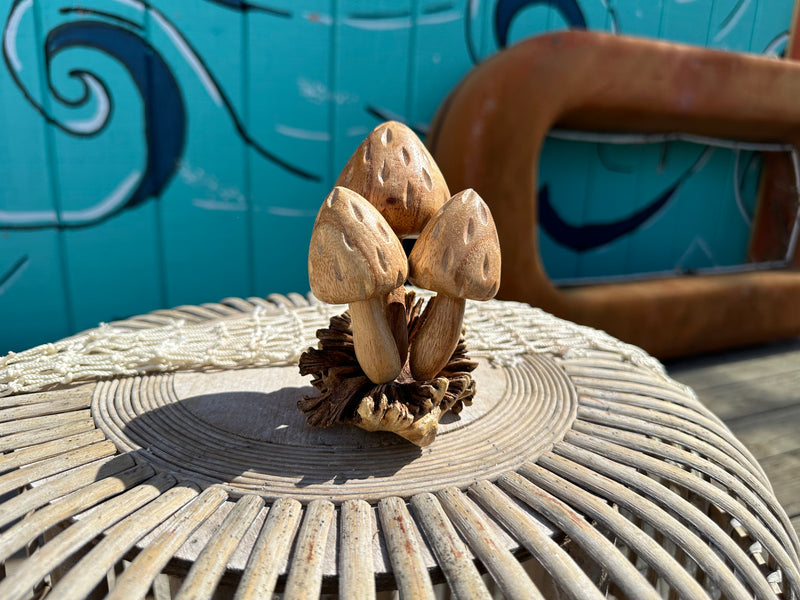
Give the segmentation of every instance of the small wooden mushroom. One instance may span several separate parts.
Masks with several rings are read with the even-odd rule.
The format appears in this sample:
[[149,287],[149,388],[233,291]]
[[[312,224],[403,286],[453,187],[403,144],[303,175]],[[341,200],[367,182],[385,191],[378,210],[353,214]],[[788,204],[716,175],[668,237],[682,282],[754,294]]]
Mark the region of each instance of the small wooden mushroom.
[[444,178],[430,153],[412,130],[402,123],[390,121],[378,126],[365,138],[345,165],[335,184],[356,191],[377,208],[395,233],[401,238],[418,236],[429,220],[451,196]]
[[392,381],[401,371],[405,358],[400,356],[386,317],[386,304],[388,294],[403,284],[407,276],[408,265],[402,245],[379,212],[360,195],[346,188],[336,187],[323,202],[315,221],[309,248],[308,266],[310,287],[315,295],[324,302],[349,304],[356,358],[367,377],[376,384]]
[[418,380],[433,379],[444,367],[457,346],[461,331],[466,299],[489,300],[497,293],[500,282],[501,254],[496,228],[489,208],[475,190],[469,189],[454,195],[431,219],[420,235],[409,257],[409,280],[414,284],[438,293],[427,306],[416,334],[411,343],[409,362],[412,375]]

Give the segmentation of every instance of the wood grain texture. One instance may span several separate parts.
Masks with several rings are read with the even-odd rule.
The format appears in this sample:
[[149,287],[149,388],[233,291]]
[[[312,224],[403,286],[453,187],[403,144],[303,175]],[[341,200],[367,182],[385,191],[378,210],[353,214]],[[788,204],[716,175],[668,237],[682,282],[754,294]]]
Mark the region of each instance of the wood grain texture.
[[497,530],[493,530],[470,499],[461,491],[453,488],[449,488],[436,493],[448,516],[468,543],[472,551],[487,569],[505,597],[519,599],[543,599],[542,594],[528,576],[518,561],[499,538]]
[[469,488],[470,494],[476,498],[484,508],[518,539],[536,561],[543,566],[560,590],[573,600],[588,599],[599,600],[603,597],[594,583],[562,547],[543,531],[541,526],[537,526],[524,511],[496,486],[484,480],[475,483]]
[[29,590],[67,557],[77,551],[107,528],[137,509],[154,499],[174,485],[176,479],[166,474],[158,474],[151,479],[104,503],[103,510],[97,510],[65,530],[39,549],[34,560],[27,561],[14,575],[0,582],[0,592],[4,598],[13,599],[25,598]]
[[314,294],[322,301],[334,304],[341,304],[366,300],[375,296],[384,296],[405,282],[409,270],[405,253],[400,242],[378,210],[357,193],[342,187],[335,187],[323,202],[314,224],[308,254],[309,283]]
[[169,490],[118,523],[108,530],[105,537],[88,552],[59,580],[50,593],[50,597],[62,600],[80,600],[88,596],[101,581],[107,572],[112,571],[114,567],[134,545],[140,539],[150,531],[167,520],[170,516],[197,496],[198,492],[194,486],[178,486]]

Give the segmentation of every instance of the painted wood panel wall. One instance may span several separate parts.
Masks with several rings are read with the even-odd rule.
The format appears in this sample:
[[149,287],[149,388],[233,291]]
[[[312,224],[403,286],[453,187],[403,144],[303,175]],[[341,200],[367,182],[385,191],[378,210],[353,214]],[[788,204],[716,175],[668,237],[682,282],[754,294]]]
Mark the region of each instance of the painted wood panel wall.
[[[344,163],[368,130],[389,117],[405,121],[423,134],[443,97],[475,63],[523,37],[569,26],[660,38],[739,51],[779,54],[786,43],[792,0],[272,0],[7,0],[1,13],[4,63],[0,66],[0,354],[59,338],[97,323],[168,306],[307,289],[306,250],[316,209]],[[748,227],[732,191],[736,179],[745,213],[753,207],[758,158],[683,143],[659,144],[647,148],[550,140],[542,160],[542,180],[555,213],[574,226],[625,219],[680,180],[680,187],[657,215],[624,236],[593,248],[576,250],[544,231],[541,252],[554,279],[737,263],[742,261]]]

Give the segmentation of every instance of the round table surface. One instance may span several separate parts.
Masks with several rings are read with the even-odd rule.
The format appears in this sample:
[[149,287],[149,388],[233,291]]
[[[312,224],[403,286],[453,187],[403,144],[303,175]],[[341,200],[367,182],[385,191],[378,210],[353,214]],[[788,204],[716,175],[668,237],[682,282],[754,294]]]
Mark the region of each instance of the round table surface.
[[[399,588],[403,597],[430,597],[438,581],[462,597],[482,597],[495,590],[514,598],[551,597],[556,591],[569,598],[634,597],[800,597],[798,542],[758,463],[688,388],[668,378],[658,363],[639,350],[521,304],[494,301],[469,305],[465,319],[471,355],[477,360],[475,401],[458,415],[444,415],[434,444],[421,449],[390,433],[371,433],[343,424],[320,430],[308,427],[296,401],[315,390],[297,370],[296,353],[238,368],[139,369],[137,373],[0,397],[0,526],[0,560],[6,563],[0,587],[1,598],[27,598],[31,590],[49,589],[48,598],[84,598],[99,590],[119,599],[143,596],[161,573],[173,574],[178,597],[212,597],[216,590],[242,598],[269,597],[275,590],[297,599],[337,591],[344,597],[374,597],[377,589]],[[304,334],[324,326],[338,309],[293,294],[160,311],[114,324],[115,331],[135,333],[188,324],[225,336],[257,312],[266,335],[280,335],[290,321],[300,323],[300,352],[314,341]],[[28,546],[30,558],[17,557]]]

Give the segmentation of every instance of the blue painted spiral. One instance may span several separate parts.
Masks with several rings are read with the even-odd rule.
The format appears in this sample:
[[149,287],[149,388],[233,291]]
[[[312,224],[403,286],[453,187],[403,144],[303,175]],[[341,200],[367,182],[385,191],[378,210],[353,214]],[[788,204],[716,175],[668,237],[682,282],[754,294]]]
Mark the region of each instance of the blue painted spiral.
[[530,6],[541,5],[546,5],[559,12],[570,28],[586,29],[587,25],[586,20],[576,0],[498,0],[495,9],[494,26],[498,47],[503,48],[507,46],[509,30],[513,20],[521,10]]
[[[143,99],[146,144],[147,150],[146,167],[142,178],[124,206],[117,211],[134,206],[151,197],[159,195],[176,171],[184,148],[186,137],[186,112],[183,98],[178,84],[163,59],[146,41],[131,31],[119,26],[103,22],[86,20],[66,23],[58,26],[49,32],[44,46],[49,78],[51,60],[60,52],[70,47],[92,47],[114,57],[128,72]],[[88,94],[84,94],[82,101],[86,101]],[[73,75],[82,73],[74,70]]]

